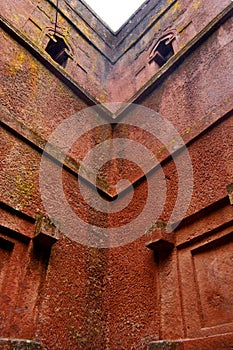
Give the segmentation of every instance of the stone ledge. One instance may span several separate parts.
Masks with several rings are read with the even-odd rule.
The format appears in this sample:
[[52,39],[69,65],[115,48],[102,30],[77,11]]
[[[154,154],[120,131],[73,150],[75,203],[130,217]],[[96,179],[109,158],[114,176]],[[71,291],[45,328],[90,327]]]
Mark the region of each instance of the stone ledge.
[[54,220],[44,213],[41,213],[37,215],[35,228],[35,235],[33,239],[35,244],[38,245],[42,246],[45,248],[51,249],[52,245],[56,243],[59,239],[61,235],[59,229],[58,230],[59,223]]
[[183,350],[183,346],[182,341],[157,341],[149,344],[149,350]]
[[35,341],[29,340],[18,339],[0,338],[0,349],[3,350],[43,350],[43,349],[40,344]]
[[174,247],[175,238],[174,237],[174,232],[170,229],[167,233],[167,228],[169,224],[165,223],[158,223],[160,222],[156,223],[154,227],[150,228],[149,233],[147,234],[150,238],[150,241],[146,243],[147,248],[151,249],[152,250],[157,254],[161,253],[165,253],[170,254],[172,250]]
[[233,333],[226,333],[228,334],[223,334],[201,338],[188,339],[170,340],[163,340],[151,342],[148,349],[151,350],[214,350],[212,349],[219,350],[226,350],[233,349]]

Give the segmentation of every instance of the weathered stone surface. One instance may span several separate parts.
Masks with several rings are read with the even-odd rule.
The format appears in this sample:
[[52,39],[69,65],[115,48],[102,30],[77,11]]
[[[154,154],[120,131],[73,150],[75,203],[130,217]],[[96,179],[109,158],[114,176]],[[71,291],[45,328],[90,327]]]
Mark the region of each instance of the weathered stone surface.
[[35,229],[34,242],[37,245],[41,246],[45,248],[51,248],[52,245],[57,242],[61,235],[57,226],[56,227],[56,222],[52,222],[54,221],[47,215],[42,213],[38,213],[36,217]]
[[[1,62],[1,86],[3,94],[1,141],[1,181],[0,272],[0,336],[10,338],[0,340],[0,349],[43,349],[42,342],[50,350],[144,350],[148,349],[179,350],[227,350],[232,347],[232,297],[232,207],[230,203],[232,195],[233,158],[232,77],[232,1],[196,0],[150,0],[115,36],[79,1],[59,1],[58,32],[66,41],[71,54],[66,67],[61,67],[44,51],[53,29],[55,16],[55,1],[2,1],[0,6],[4,17]],[[180,190],[177,164],[183,164],[182,150],[177,148],[177,139],[169,139],[167,145],[154,136],[144,130],[116,123],[130,113],[133,121],[140,123],[142,116],[140,108],[122,111],[105,107],[92,117],[107,124],[84,133],[71,148],[62,171],[63,193],[73,213],[90,226],[84,228],[78,225],[67,235],[68,227],[60,234],[52,221],[36,221],[38,212],[45,213],[40,192],[39,172],[42,152],[51,133],[64,121],[98,101],[134,102],[156,111],[174,125],[186,144],[193,172],[183,170],[183,186]],[[139,143],[158,159],[161,169],[146,168],[146,175],[137,164],[127,161],[127,148],[121,152],[122,159],[116,159],[117,149],[106,148],[106,153],[114,158],[102,167],[97,181],[107,208],[111,199],[117,195],[116,183],[123,178],[134,184],[134,196],[130,206],[116,214],[103,212],[90,208],[80,190],[80,183],[88,199],[94,196],[93,182],[90,175],[85,181],[77,177],[80,163],[92,149],[106,141],[123,138]],[[147,200],[149,182],[154,184],[156,205],[148,211],[153,221],[175,225],[169,222],[179,191],[181,198],[185,198],[189,176],[194,180],[191,200],[183,221],[168,238],[161,226],[150,232],[151,222],[139,228],[133,222],[132,229],[140,238],[123,246],[103,249],[86,246],[91,227],[107,228],[113,232],[118,225],[125,227],[125,235],[129,234],[127,224],[139,215]],[[155,61],[149,63],[149,54],[163,34],[172,31],[176,38],[172,41],[175,54],[160,69]],[[49,156],[45,175],[51,178],[62,169],[58,159]],[[164,187],[166,191],[165,202],[159,217],[154,219],[156,206]],[[61,207],[59,190],[48,188],[46,194],[52,193],[58,214]],[[154,243],[156,254],[145,246],[150,240]],[[82,124],[92,129],[83,114]],[[34,339],[38,341],[12,340],[11,338]],[[122,191],[121,204],[126,197],[127,191]],[[162,181],[157,182],[157,174],[162,174]],[[100,186],[101,179],[107,190]],[[109,246],[117,237],[113,236]]]
[[146,245],[148,248],[153,250],[157,254],[169,254],[174,247],[175,243],[174,237],[174,233],[172,232],[166,232],[167,225],[163,222],[161,222],[156,224],[155,223],[154,227],[152,226],[147,234],[150,238]]

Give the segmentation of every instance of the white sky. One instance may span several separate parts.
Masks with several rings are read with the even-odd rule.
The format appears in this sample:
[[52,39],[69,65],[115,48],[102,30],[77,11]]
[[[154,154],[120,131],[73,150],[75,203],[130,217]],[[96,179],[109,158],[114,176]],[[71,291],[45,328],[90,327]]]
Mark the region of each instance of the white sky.
[[141,5],[145,0],[85,0],[85,1],[103,21],[114,31],[117,31]]

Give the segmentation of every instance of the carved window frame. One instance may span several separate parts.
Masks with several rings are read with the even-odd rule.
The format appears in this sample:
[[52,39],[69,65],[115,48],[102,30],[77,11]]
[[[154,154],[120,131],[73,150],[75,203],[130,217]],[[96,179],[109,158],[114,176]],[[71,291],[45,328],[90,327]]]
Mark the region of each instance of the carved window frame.
[[[175,52],[174,51],[173,43],[176,38],[176,32],[174,31],[170,31],[166,33],[165,33],[158,39],[156,41],[153,45],[150,51],[150,53],[148,59],[149,64],[151,64],[154,60],[158,65],[160,67],[161,67],[169,60],[171,56],[173,56]],[[165,54],[163,54],[161,49],[161,45],[166,45],[162,47],[163,51],[165,48]]]

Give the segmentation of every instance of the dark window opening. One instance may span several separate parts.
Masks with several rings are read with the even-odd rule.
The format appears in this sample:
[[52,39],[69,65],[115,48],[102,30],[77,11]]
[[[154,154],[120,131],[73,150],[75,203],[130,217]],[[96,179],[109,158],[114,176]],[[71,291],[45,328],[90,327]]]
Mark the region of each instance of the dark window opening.
[[56,62],[63,67],[65,67],[67,63],[69,57],[70,57],[69,53],[69,49],[64,40],[64,39],[56,35],[54,35],[50,40],[45,50],[51,57]]
[[166,40],[162,41],[161,41],[158,46],[154,57],[155,62],[161,67],[165,64],[172,55],[174,55],[174,51],[171,42],[167,44],[166,45]]
[[161,38],[157,42],[153,47],[153,48],[150,53],[149,58],[149,63],[152,63],[153,61],[157,63],[159,67],[162,67],[170,58],[170,57],[174,55],[174,51],[173,46],[172,44],[175,38],[176,38],[174,33],[172,32],[165,35]]

